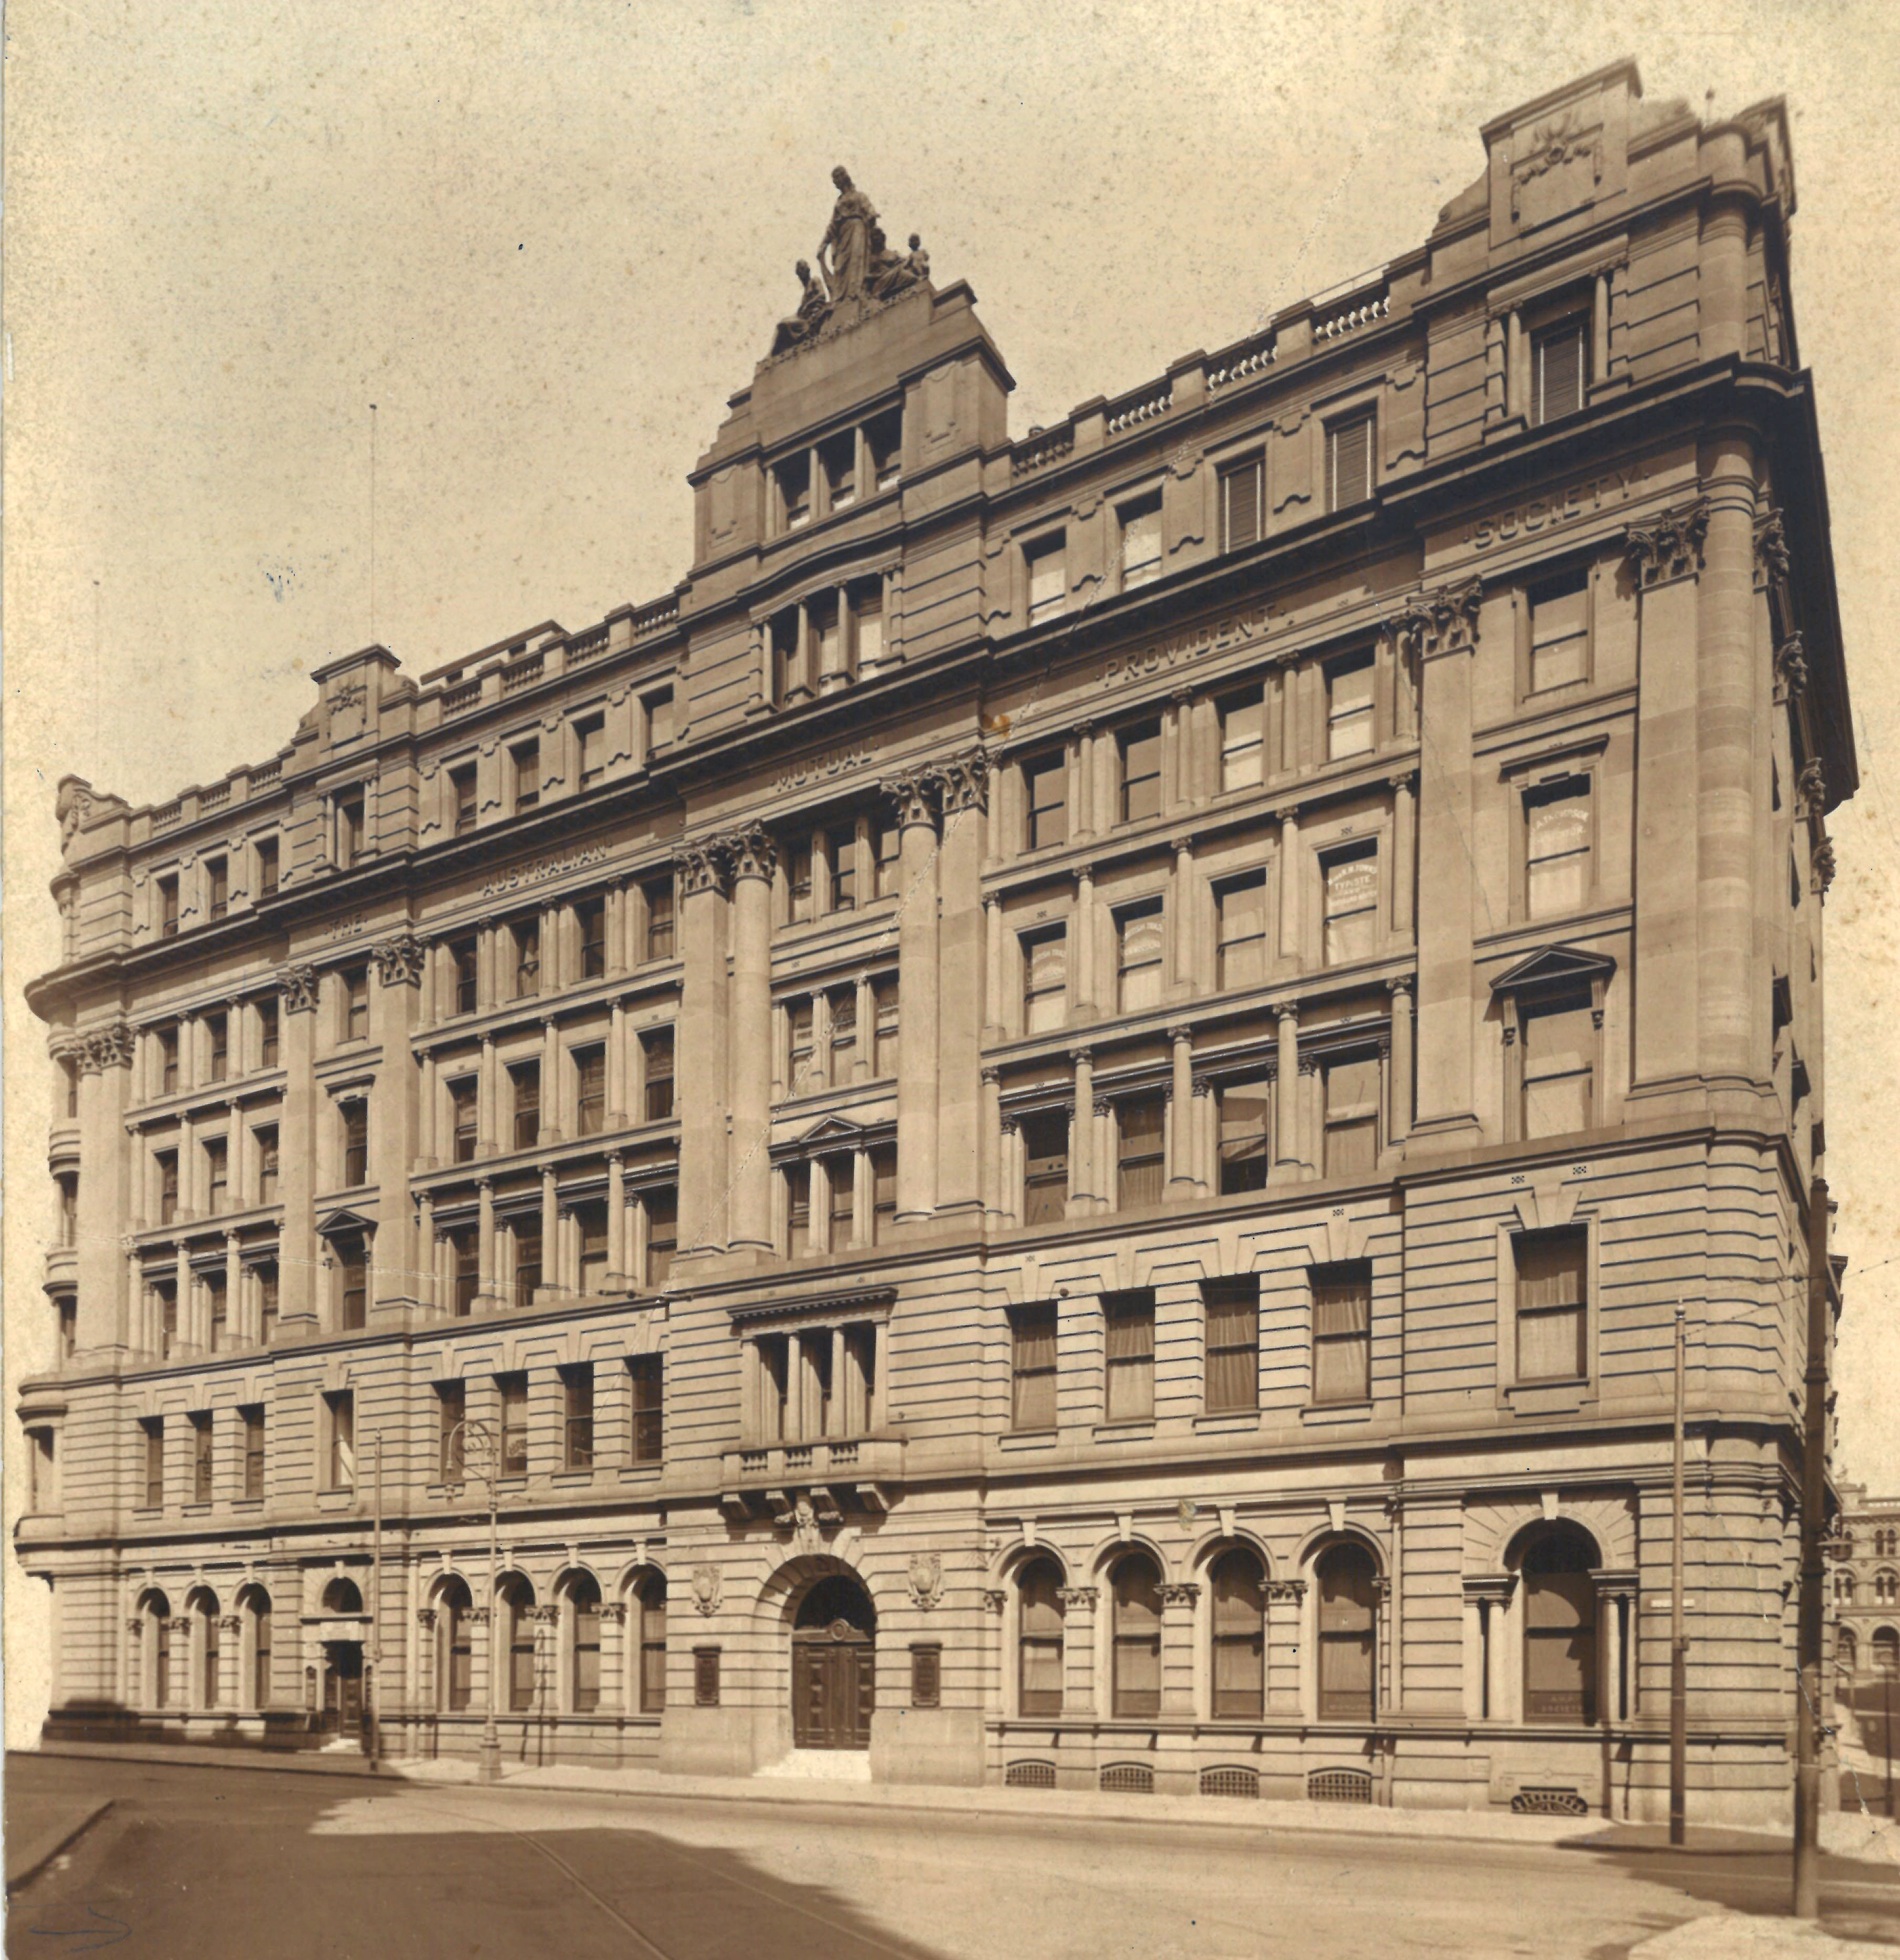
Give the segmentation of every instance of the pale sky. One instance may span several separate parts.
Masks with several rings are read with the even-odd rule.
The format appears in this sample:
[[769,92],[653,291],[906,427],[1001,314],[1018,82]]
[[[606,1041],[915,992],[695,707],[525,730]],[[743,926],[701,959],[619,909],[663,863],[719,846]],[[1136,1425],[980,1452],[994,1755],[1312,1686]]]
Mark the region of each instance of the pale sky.
[[[375,637],[415,674],[549,616],[571,629],[669,588],[690,555],[689,469],[797,294],[791,266],[816,246],[841,161],[875,202],[893,239],[921,231],[939,285],[966,278],[1017,382],[1012,431],[1159,375],[1173,357],[1244,335],[1268,312],[1413,248],[1483,164],[1480,123],[1576,74],[1634,55],[1649,94],[1729,113],[1777,93],[1789,99],[1797,187],[1792,292],[1802,355],[1816,376],[1863,788],[1833,821],[1841,870],[1828,903],[1829,1169],[1850,1273],[1840,1391],[1847,1471],[1900,1486],[1900,1427],[1879,1419],[1899,1348],[1900,1213],[1882,1177],[1897,1139],[1886,1004],[1892,975],[1895,816],[1883,765],[1900,739],[1892,520],[1900,39],[1891,6],[1759,0],[1500,8],[1491,0],[1380,7],[1367,0],[1174,0],[1089,6],[591,0],[10,0],[7,8],[6,455],[8,1376],[50,1354],[38,1260],[52,1221],[43,1036],[18,989],[53,961],[54,781],[67,770],[140,803],[275,752],[313,701],[307,670]],[[369,404],[377,422],[372,632]],[[21,1440],[0,1414],[9,1471]]]

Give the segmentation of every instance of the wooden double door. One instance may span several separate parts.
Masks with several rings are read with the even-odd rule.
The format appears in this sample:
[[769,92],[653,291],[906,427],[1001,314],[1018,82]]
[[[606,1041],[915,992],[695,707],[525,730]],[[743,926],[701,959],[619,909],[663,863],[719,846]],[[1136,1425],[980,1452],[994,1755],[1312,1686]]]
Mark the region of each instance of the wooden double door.
[[792,1686],[794,1745],[799,1748],[867,1750],[875,1699],[875,1621],[869,1599],[853,1581],[832,1577],[816,1586],[801,1607],[792,1636]]
[[324,1675],[324,1701],[322,1726],[326,1731],[347,1735],[360,1732],[363,1717],[363,1652],[360,1642],[334,1642],[327,1644]]

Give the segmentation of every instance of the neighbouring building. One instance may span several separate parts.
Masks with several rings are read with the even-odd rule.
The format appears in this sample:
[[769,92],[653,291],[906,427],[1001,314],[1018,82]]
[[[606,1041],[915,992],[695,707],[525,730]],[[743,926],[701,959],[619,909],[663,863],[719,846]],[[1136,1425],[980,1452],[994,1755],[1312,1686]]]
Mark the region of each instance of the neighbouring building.
[[1706,123],[1618,63],[1486,124],[1484,167],[1415,250],[1130,391],[1012,441],[1007,372],[961,282],[937,286],[842,173],[818,269],[691,476],[695,561],[675,589],[572,632],[547,622],[415,679],[380,646],[329,662],[288,746],[152,808],[62,781],[64,963],[30,987],[59,1080],[50,1156],[62,1227],[44,1270],[61,1359],[21,1392],[36,1469],[17,1550],[53,1593],[57,1726],[255,1737],[355,1720],[368,1656],[392,1749],[470,1753],[492,1707],[506,1755],[743,1774],[812,1748],[863,1750],[873,1778],[1660,1815],[1665,1800],[1672,1341],[1686,1316],[1692,1815],[1759,1818],[1789,1805],[1807,1192],[1823,1152],[1822,902],[1833,864],[1825,817],[1857,781],[1812,390],[1799,361],[1787,258],[1794,183],[1781,103]]
[[1835,1682],[1841,1689],[1882,1675],[1900,1674],[1900,1497],[1870,1497],[1864,1485],[1844,1479],[1838,1486],[1839,1512],[1835,1522],[1828,1584],[1829,1618],[1833,1631]]

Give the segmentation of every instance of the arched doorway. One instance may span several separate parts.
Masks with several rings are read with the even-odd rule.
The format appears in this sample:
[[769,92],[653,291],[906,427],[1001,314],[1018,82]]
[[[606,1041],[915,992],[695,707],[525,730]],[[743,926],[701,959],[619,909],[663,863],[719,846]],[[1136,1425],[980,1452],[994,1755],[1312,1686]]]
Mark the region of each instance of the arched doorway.
[[818,1580],[799,1604],[791,1638],[794,1742],[799,1748],[864,1750],[869,1747],[870,1720],[875,1702],[875,1610],[861,1583],[849,1576],[838,1574]]

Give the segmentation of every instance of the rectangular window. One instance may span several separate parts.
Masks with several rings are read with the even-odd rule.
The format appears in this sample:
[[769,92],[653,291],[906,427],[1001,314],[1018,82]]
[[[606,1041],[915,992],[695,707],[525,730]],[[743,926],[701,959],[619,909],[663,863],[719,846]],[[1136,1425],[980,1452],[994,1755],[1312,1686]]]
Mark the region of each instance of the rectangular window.
[[243,1446],[243,1497],[247,1500],[262,1500],[265,1494],[266,1411],[263,1405],[250,1405],[240,1408]]
[[1115,915],[1119,953],[1118,1001],[1120,1010],[1125,1013],[1160,1005],[1163,989],[1163,959],[1165,943],[1163,900],[1158,898],[1119,910]]
[[273,1341],[277,1332],[279,1306],[278,1268],[274,1261],[260,1263],[256,1269],[259,1316],[260,1341],[266,1345]]
[[226,1013],[218,1013],[205,1017],[209,1046],[209,1080],[215,1083],[228,1079],[230,1068],[229,1021]]
[[885,411],[867,421],[864,431],[876,488],[880,490],[893,486],[900,479],[902,409],[899,406]]
[[1587,367],[1587,321],[1574,316],[1536,332],[1532,339],[1532,424],[1541,425],[1576,412],[1583,407]]
[[647,1226],[647,1256],[645,1282],[648,1288],[657,1289],[666,1284],[676,1250],[677,1230],[677,1194],[676,1187],[660,1187],[647,1190],[641,1195]]
[[64,1296],[57,1300],[58,1351],[62,1363],[70,1362],[77,1353],[77,1303],[75,1297]]
[[339,869],[348,869],[357,864],[364,856],[365,845],[365,794],[361,788],[338,795],[333,800],[336,861]]
[[602,1134],[605,1126],[605,1052],[603,1045],[596,1043],[574,1048],[573,1055],[575,1074],[577,1135],[586,1137]]
[[1125,823],[1139,821],[1157,816],[1160,810],[1161,739],[1159,723],[1148,721],[1121,731],[1117,738],[1120,766],[1120,820]]
[[1032,851],[1062,845],[1068,842],[1067,798],[1068,769],[1066,756],[1060,751],[1027,761],[1023,765],[1026,824],[1025,848]]
[[478,1079],[471,1077],[455,1080],[447,1085],[451,1107],[453,1161],[458,1163],[473,1162],[476,1154],[478,1137]]
[[176,937],[180,927],[180,911],[179,880],[177,873],[159,877],[157,882],[160,931],[162,937]]
[[1020,940],[1024,982],[1023,1022],[1026,1035],[1060,1029],[1066,1018],[1066,928],[1058,924],[1021,934]]
[[508,752],[508,769],[514,778],[514,807],[517,810],[533,810],[541,800],[541,743],[539,740],[517,743]]
[[354,1489],[355,1478],[353,1391],[344,1390],[326,1393],[323,1398],[326,1410],[327,1488],[334,1490]]
[[1010,1309],[1012,1391],[1012,1427],[1017,1430],[1052,1430],[1057,1424],[1057,1308],[1052,1302]]
[[1376,1164],[1381,1064],[1375,1055],[1348,1058],[1329,1059],[1323,1064],[1324,1099],[1323,1175],[1329,1177],[1370,1174]]
[[1326,854],[1322,860],[1324,908],[1324,957],[1326,965],[1333,966],[1370,957],[1376,950],[1378,873],[1376,841],[1370,840]]
[[784,530],[791,530],[808,525],[812,516],[810,493],[810,461],[809,453],[802,451],[789,457],[775,466],[774,476],[777,486]]
[[562,1368],[564,1417],[564,1467],[570,1471],[593,1468],[594,1447],[594,1371],[592,1362],[584,1362]]
[[787,1165],[785,1172],[788,1229],[788,1257],[797,1258],[811,1250],[810,1214],[810,1167],[806,1163]]
[[850,1081],[857,1051],[857,989],[854,985],[831,989],[827,997],[831,1052],[830,1080],[834,1086]]
[[1273,1083],[1271,1077],[1222,1083],[1218,1088],[1218,1109],[1221,1195],[1230,1195],[1262,1189],[1266,1185],[1271,1157]]
[[579,1239],[580,1287],[583,1293],[596,1293],[605,1292],[608,1254],[606,1204],[603,1202],[589,1201],[575,1206],[574,1216]]
[[279,844],[275,838],[259,840],[254,845],[257,892],[259,899],[271,898],[278,892],[279,881]]
[[774,704],[781,707],[793,704],[808,695],[810,691],[805,674],[805,662],[801,648],[799,608],[793,606],[773,616],[769,623]]
[[274,1069],[279,1063],[279,1013],[278,1003],[275,998],[266,998],[256,1004],[260,1044],[259,1059],[261,1068]]
[[1578,1379],[1587,1373],[1585,1348],[1587,1228],[1567,1227],[1558,1230],[1515,1234],[1513,1242],[1516,1284],[1516,1379],[1520,1382]]
[[1164,1172],[1165,1100],[1159,1094],[1126,1099],[1116,1109],[1119,1146],[1117,1208],[1122,1210],[1159,1204],[1162,1200]]
[[674,889],[671,878],[650,880],[641,887],[644,916],[644,957],[648,962],[672,959],[674,951]]
[[228,861],[221,857],[206,861],[205,870],[208,918],[215,921],[224,918],[229,912],[229,880]]
[[229,1208],[229,1157],[228,1141],[222,1138],[206,1139],[204,1147],[211,1214],[216,1215]]
[[514,998],[533,998],[541,991],[541,936],[539,918],[533,918],[517,921],[511,929],[514,952]]
[[1068,1193],[1070,1119],[1066,1111],[1050,1109],[1024,1115],[1020,1123],[1024,1165],[1023,1223],[1026,1226],[1053,1222],[1064,1217]]
[[787,873],[789,892],[790,919],[792,923],[808,922],[813,916],[812,851],[808,843],[800,842],[792,845],[787,853]]
[[1363,1402],[1370,1395],[1370,1320],[1371,1278],[1370,1266],[1363,1262],[1314,1267],[1311,1271],[1313,1353],[1313,1400],[1316,1405]]
[[1154,1408],[1155,1309],[1153,1291],[1144,1290],[1103,1296],[1106,1377],[1106,1416],[1109,1421],[1152,1418]]
[[855,1165],[851,1156],[836,1153],[824,1159],[829,1211],[826,1242],[827,1249],[834,1252],[842,1252],[851,1244],[855,1231]]
[[604,774],[606,747],[603,718],[596,716],[576,723],[574,729],[578,756],[578,774],[581,788],[586,789],[600,780]]
[[167,1225],[177,1220],[179,1197],[178,1160],[177,1151],[163,1151],[155,1153],[159,1176],[159,1223]]
[[1373,415],[1369,411],[1345,417],[1326,427],[1326,442],[1329,511],[1338,511],[1369,499],[1373,490]]
[[670,1121],[675,1114],[674,1032],[670,1026],[648,1032],[641,1037],[644,1066],[644,1121]]
[[1263,458],[1256,456],[1222,470],[1221,481],[1225,549],[1230,552],[1257,542],[1261,535]]
[[451,769],[448,773],[452,808],[453,835],[459,836],[471,833],[476,828],[478,816],[477,767],[472,762]]
[[336,1241],[336,1255],[339,1265],[340,1287],[340,1326],[345,1330],[362,1328],[366,1324],[367,1284],[367,1262],[364,1241],[358,1236]]
[[896,1163],[895,1145],[875,1146],[868,1152],[872,1190],[872,1242],[887,1243],[894,1235],[896,1199]]
[[1066,598],[1065,536],[1059,533],[1025,546],[1023,553],[1028,598],[1028,622],[1033,625],[1059,615],[1065,610]]
[[875,1018],[875,1045],[874,1072],[880,1078],[894,1077],[897,1071],[899,1035],[899,999],[898,977],[894,973],[876,977],[871,982]]
[[213,1496],[214,1450],[213,1418],[210,1411],[193,1411],[187,1417],[191,1428],[193,1481],[193,1501],[200,1503],[210,1503]]
[[277,1202],[279,1185],[278,1131],[275,1125],[260,1126],[253,1131],[254,1147],[258,1169],[258,1201],[263,1205]]
[[1523,1136],[1528,1141],[1590,1129],[1593,1122],[1593,1067],[1596,1043],[1595,1022],[1589,994],[1579,992],[1520,1003],[1519,1019],[1523,1056]]
[[368,980],[367,967],[355,967],[344,970],[340,976],[345,1006],[345,1040],[348,1042],[368,1039],[370,1032]]
[[818,447],[829,510],[839,511],[850,508],[857,500],[856,467],[856,432],[855,429],[825,440]]
[[476,940],[470,938],[452,942],[449,948],[453,978],[454,1013],[458,1015],[473,1014],[478,1009],[479,947]]
[[438,1382],[434,1385],[438,1409],[438,1480],[446,1484],[463,1481],[465,1460],[466,1384],[460,1379]]
[[1263,692],[1257,687],[1222,698],[1217,705],[1221,743],[1221,791],[1226,792],[1259,785],[1263,779],[1265,707]]
[[1223,881],[1214,886],[1217,931],[1217,986],[1224,991],[1261,985],[1266,978],[1265,873],[1257,871]]
[[528,1381],[526,1373],[498,1374],[495,1379],[499,1405],[501,1473],[509,1476],[526,1476],[528,1470]]
[[1332,663],[1326,670],[1328,758],[1335,759],[1370,752],[1374,747],[1373,658],[1368,652]]
[[874,826],[873,839],[875,863],[876,896],[880,899],[897,896],[901,886],[901,832],[895,825],[886,823]]
[[1591,781],[1587,775],[1526,789],[1523,797],[1526,844],[1526,892],[1528,915],[1533,919],[1560,916],[1580,911],[1587,902],[1591,883]]
[[657,1463],[664,1459],[664,1357],[656,1352],[628,1357],[632,1414],[632,1460],[637,1463]]
[[826,832],[825,842],[830,877],[830,909],[835,912],[851,912],[857,908],[857,843],[855,825],[835,828]]
[[466,1317],[472,1312],[479,1288],[479,1240],[476,1228],[471,1227],[456,1230],[449,1234],[453,1263],[452,1312],[457,1317]]
[[144,1508],[161,1509],[164,1503],[164,1420],[162,1417],[142,1418]]
[[368,1182],[367,1155],[368,1106],[366,1098],[360,1096],[339,1105],[342,1137],[342,1174],[345,1187],[354,1188]]
[[508,1071],[512,1102],[513,1147],[517,1150],[533,1148],[538,1141],[540,1127],[540,1070],[537,1062],[526,1062],[514,1065]]
[[787,1008],[789,1068],[788,1090],[793,1095],[801,1094],[813,1086],[813,1067],[815,1013],[813,998],[804,995],[792,1001]]
[[1259,1395],[1259,1281],[1256,1276],[1204,1281],[1201,1285],[1205,1319],[1205,1405],[1208,1414],[1251,1412],[1257,1409]]
[[1529,691],[1539,693],[1582,682],[1588,675],[1589,595],[1587,572],[1581,569],[1535,586],[1529,593],[1530,625]]
[[1163,553],[1161,498],[1157,494],[1122,507],[1119,510],[1122,590],[1129,591],[1160,578],[1162,568]]
[[79,1071],[75,1062],[69,1058],[60,1060],[60,1090],[65,1118],[68,1120],[76,1119],[79,1114]]
[[855,672],[874,671],[883,658],[884,596],[881,578],[860,584],[850,589],[849,600],[852,642],[849,659]]
[[78,1176],[62,1174],[56,1179],[58,1201],[58,1243],[62,1247],[71,1247],[76,1244]]
[[180,1031],[176,1026],[161,1029],[157,1032],[160,1056],[161,1093],[174,1093],[180,1087]]
[[641,704],[647,729],[648,752],[670,746],[674,738],[673,692],[670,689],[660,690],[643,698]]
[[533,1306],[535,1293],[544,1283],[543,1232],[539,1210],[520,1214],[511,1221],[512,1281],[514,1304],[524,1309]]
[[603,977],[606,971],[606,901],[599,897],[577,902],[574,911],[581,955],[581,976],[584,980]]
[[169,1279],[157,1282],[154,1289],[158,1303],[160,1316],[161,1352],[167,1357],[175,1351],[178,1344],[179,1328],[177,1291],[175,1281]]

